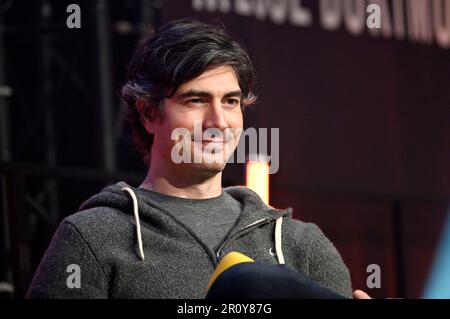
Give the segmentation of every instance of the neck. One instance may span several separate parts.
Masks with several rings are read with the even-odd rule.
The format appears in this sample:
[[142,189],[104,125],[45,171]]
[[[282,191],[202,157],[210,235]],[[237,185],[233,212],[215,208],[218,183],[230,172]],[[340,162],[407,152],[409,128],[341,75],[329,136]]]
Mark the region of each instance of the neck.
[[205,176],[202,174],[196,174],[187,168],[182,170],[180,169],[175,170],[169,168],[164,165],[159,165],[156,161],[152,161],[146,177],[140,186],[140,187],[168,195],[185,198],[200,199],[206,199],[220,196],[222,193],[222,184],[221,186],[222,172],[215,173],[210,176]]

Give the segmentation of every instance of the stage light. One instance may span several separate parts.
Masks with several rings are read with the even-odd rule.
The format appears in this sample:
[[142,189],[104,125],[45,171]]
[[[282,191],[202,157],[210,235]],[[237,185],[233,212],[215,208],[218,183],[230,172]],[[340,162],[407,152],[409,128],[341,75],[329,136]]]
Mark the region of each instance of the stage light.
[[253,155],[248,158],[246,165],[246,186],[256,192],[261,198],[265,204],[269,204],[269,162],[266,156],[257,156]]

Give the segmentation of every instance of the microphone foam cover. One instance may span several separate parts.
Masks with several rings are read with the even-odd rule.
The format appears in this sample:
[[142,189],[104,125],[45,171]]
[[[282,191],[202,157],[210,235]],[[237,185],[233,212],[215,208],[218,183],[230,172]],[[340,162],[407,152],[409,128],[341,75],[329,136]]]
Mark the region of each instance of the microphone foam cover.
[[254,260],[249,257],[248,257],[241,253],[237,252],[231,252],[226,255],[223,258],[216,268],[214,272],[209,281],[207,288],[209,290],[212,285],[220,274],[231,267],[241,263],[248,262],[254,262]]

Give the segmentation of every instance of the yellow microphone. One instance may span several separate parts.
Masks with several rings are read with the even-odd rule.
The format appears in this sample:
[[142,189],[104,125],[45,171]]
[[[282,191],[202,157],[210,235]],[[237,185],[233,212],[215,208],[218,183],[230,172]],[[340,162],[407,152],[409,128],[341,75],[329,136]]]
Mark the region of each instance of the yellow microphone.
[[239,299],[345,299],[346,297],[338,293],[315,282],[305,274],[294,270],[283,264],[268,264],[256,262],[252,259],[238,252],[229,252],[219,263],[209,281],[206,299],[226,299],[230,298]]
[[231,252],[226,255],[223,258],[216,268],[209,281],[208,285],[207,290],[209,290],[217,278],[226,270],[238,264],[248,262],[254,262],[254,260],[249,257],[245,256],[244,254],[237,252]]

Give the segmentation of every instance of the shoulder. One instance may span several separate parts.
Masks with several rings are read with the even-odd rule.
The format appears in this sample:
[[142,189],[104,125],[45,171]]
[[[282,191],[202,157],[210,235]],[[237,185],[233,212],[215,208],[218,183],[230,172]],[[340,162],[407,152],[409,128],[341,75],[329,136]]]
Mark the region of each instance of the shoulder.
[[117,209],[109,207],[96,207],[80,211],[65,218],[62,222],[73,226],[79,230],[90,229],[94,227],[99,227],[101,228],[110,227],[113,225],[120,225],[125,221],[129,219],[128,215],[124,213]]
[[117,209],[109,207],[95,207],[78,212],[65,218],[60,224],[60,228],[69,228],[80,236],[82,240],[92,247],[100,246],[101,247],[116,240],[118,238],[122,238],[126,234],[133,233],[132,226],[133,228],[132,216],[124,213]]
[[286,222],[286,241],[290,242],[292,248],[300,253],[298,256],[302,256],[306,262],[305,268],[309,277],[320,284],[333,290],[347,297],[351,298],[352,293],[350,275],[349,271],[336,247],[317,225],[313,223],[308,223],[298,220],[288,218]]
[[316,224],[295,219],[290,216],[285,218],[283,224],[283,232],[287,234],[288,238],[298,244],[302,243],[303,244],[310,241],[320,237],[325,236],[318,226]]
[[309,222],[305,222],[291,218],[287,218],[286,222],[283,225],[284,233],[287,235],[284,240],[291,241],[301,249],[305,250],[309,262],[319,259],[340,259],[341,257],[333,243],[327,237],[319,227],[318,225]]

